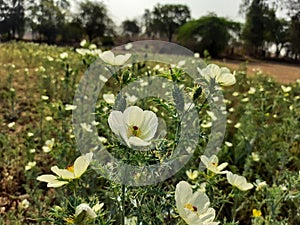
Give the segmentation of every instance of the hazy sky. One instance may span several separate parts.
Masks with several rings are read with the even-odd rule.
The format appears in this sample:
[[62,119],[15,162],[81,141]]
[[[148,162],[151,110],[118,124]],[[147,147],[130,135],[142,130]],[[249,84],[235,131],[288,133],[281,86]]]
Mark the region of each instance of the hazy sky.
[[101,0],[104,2],[108,9],[114,22],[118,25],[125,19],[133,19],[143,14],[145,9],[149,9],[152,10],[154,5],[158,3],[163,4],[183,4],[187,5],[190,9],[192,18],[198,18],[205,15],[209,12],[215,12],[219,16],[226,17],[233,20],[243,22],[244,18],[238,14],[240,4],[243,0],[159,0],[161,1],[155,0]]

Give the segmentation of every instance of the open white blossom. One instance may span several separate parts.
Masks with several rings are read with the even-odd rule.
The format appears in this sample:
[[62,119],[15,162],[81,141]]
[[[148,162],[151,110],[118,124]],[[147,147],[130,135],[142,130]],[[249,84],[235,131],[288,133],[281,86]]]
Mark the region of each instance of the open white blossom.
[[233,186],[234,186],[243,191],[246,191],[253,188],[254,187],[253,184],[247,182],[246,178],[242,176],[236,174],[230,173],[232,172],[227,172],[227,174],[226,174],[228,182]]
[[109,116],[108,121],[109,125],[111,129],[128,147],[137,146],[149,146],[156,133],[158,125],[158,119],[155,113],[151,111],[146,110],[144,111],[140,108],[136,106],[131,106],[126,109],[123,113],[120,111],[112,111]]
[[51,139],[46,141],[44,146],[42,148],[45,153],[50,152],[52,149],[54,145],[55,139],[53,138]]
[[212,156],[208,158],[207,156],[203,155],[201,157],[201,161],[203,162],[206,167],[206,168],[214,173],[219,174],[224,174],[228,172],[226,171],[222,171],[228,164],[227,162],[220,165],[218,165],[219,161],[217,156],[216,155],[212,155]]
[[38,178],[36,179],[42,182],[48,182],[47,187],[59,187],[64,185],[75,179],[79,179],[82,175],[87,169],[91,161],[92,161],[93,153],[88,153],[86,154],[81,156],[76,159],[73,166],[68,166],[67,169],[60,169],[56,166],[51,167],[51,171],[57,175],[47,174],[36,177]]
[[124,64],[131,56],[132,55],[128,53],[124,55],[119,55],[115,56],[113,52],[109,51],[105,51],[100,54],[99,55],[102,60],[106,63],[115,66],[120,66]]
[[180,216],[188,225],[216,225],[220,223],[212,221],[215,219],[215,211],[213,208],[209,208],[210,203],[209,199],[205,193],[199,191],[193,192],[191,186],[186,181],[181,181],[176,185],[175,196],[176,206]]
[[197,68],[198,71],[204,79],[205,79],[209,82],[212,80],[210,79],[215,79],[215,81],[221,85],[226,86],[230,86],[236,83],[236,79],[234,75],[232,74],[228,68],[224,67],[220,67],[214,64],[209,64],[208,66],[203,69]]

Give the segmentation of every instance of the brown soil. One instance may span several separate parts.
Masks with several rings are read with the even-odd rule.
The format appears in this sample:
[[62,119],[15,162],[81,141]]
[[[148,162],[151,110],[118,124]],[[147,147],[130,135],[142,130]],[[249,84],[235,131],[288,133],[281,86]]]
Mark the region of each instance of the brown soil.
[[[281,63],[273,62],[256,61],[254,62],[249,62],[247,65],[247,74],[251,75],[255,75],[255,70],[261,70],[264,74],[272,77],[277,81],[281,83],[292,83],[296,81],[298,79],[300,79],[300,65],[292,64]],[[233,70],[238,69],[240,68],[242,63],[241,61],[233,60],[225,60],[221,61],[214,61],[217,63],[228,67]]]

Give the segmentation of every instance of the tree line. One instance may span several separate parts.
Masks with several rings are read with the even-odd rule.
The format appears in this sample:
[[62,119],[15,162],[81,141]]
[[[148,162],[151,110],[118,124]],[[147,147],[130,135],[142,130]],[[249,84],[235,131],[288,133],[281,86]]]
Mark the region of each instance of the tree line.
[[[77,10],[70,11],[70,0],[0,0],[0,40],[4,41],[23,38],[26,31],[31,30],[31,40],[51,43],[78,43],[84,38],[92,42],[104,45],[113,45],[121,37],[122,41],[136,40],[140,38],[159,39],[176,42],[200,53],[208,52],[211,56],[216,57],[223,53],[234,54],[237,49],[250,55],[263,57],[268,56],[270,47],[275,46],[274,58],[282,57],[284,48],[284,57],[299,60],[300,56],[300,1],[286,0],[273,1],[271,5],[269,0],[243,0],[239,10],[246,18],[244,24],[220,17],[212,13],[197,19],[192,19],[190,10],[186,5],[178,4],[158,4],[151,9],[146,9],[141,18],[123,21],[119,30],[109,15],[107,8],[104,3],[90,0],[79,1]],[[287,18],[283,19],[276,16],[276,12],[282,8],[287,9]]]

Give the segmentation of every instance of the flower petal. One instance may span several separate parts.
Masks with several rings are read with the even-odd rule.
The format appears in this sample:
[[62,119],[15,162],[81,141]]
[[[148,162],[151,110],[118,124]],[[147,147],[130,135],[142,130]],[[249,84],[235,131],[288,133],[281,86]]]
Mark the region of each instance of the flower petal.
[[127,130],[125,126],[124,119],[124,115],[119,111],[112,111],[109,116],[108,121],[110,127],[113,132],[120,138],[125,142],[125,144],[129,146],[130,148],[129,140],[128,142]]
[[144,120],[144,113],[142,109],[136,106],[131,106],[126,109],[123,114],[124,118],[124,121],[127,126],[130,126],[134,125],[139,127],[140,128]]
[[74,179],[74,173],[71,172],[65,169],[60,169],[56,166],[52,166],[54,167],[51,167],[51,171],[57,175],[59,177],[65,179]]
[[74,163],[74,172],[75,178],[79,178],[87,169],[91,161],[92,161],[93,153],[91,153],[91,152],[77,158]]
[[43,175],[39,176],[38,175],[37,180],[43,182],[47,182],[47,183],[57,179],[57,177],[51,174],[47,174]]
[[103,52],[99,55],[102,60],[106,63],[113,65],[114,65],[114,59],[115,57],[113,52],[109,51],[105,51]]
[[134,136],[133,136],[129,138],[129,142],[131,145],[139,147],[139,146],[143,147],[148,146],[152,143],[151,142],[147,142],[143,140],[138,137]]
[[140,128],[142,133],[141,138],[145,140],[146,141],[148,141],[154,137],[157,130],[158,124],[158,119],[156,115],[156,114],[151,111],[146,111],[148,110],[144,111],[144,120]]
[[54,180],[54,181],[48,183],[47,187],[50,187],[48,188],[53,187],[54,188],[63,186],[64,185],[70,183],[67,181]]

